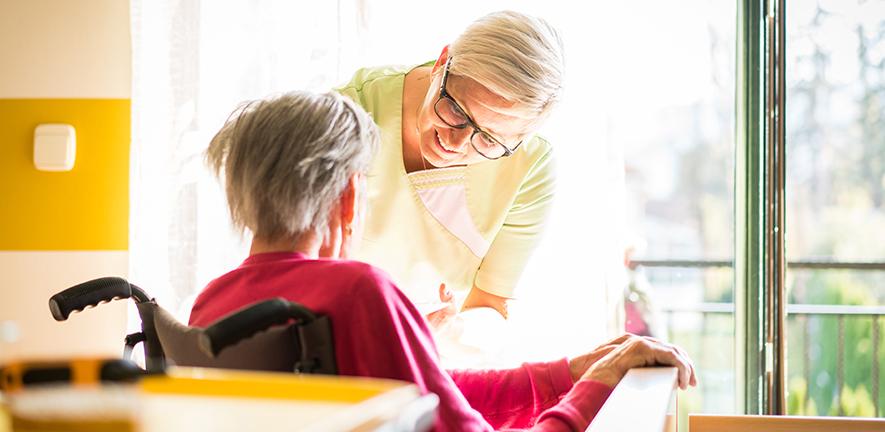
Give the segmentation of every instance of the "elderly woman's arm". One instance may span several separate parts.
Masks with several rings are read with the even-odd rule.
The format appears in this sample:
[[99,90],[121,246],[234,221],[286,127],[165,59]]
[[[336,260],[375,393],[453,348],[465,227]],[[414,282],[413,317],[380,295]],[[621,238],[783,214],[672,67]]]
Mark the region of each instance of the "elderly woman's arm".
[[[559,410],[568,413],[569,424],[592,419],[609,395],[611,388],[598,383],[583,384],[579,387],[573,385],[568,361],[564,359],[556,362],[544,363],[526,363],[517,368],[501,370],[454,370],[450,372],[455,383],[467,399],[471,406],[482,414],[485,419],[496,429],[507,428],[528,428],[535,425],[541,414],[560,404]],[[564,403],[560,402],[566,394],[569,400]],[[549,423],[560,423],[560,419]],[[548,429],[553,425],[546,425]]]
[[[518,369],[484,371],[478,370],[453,372],[453,378],[470,403],[496,428],[524,428],[534,424],[533,431],[585,430],[601,408],[613,389],[631,368],[659,365],[675,366],[678,371],[678,386],[683,389],[697,384],[693,363],[681,348],[655,339],[626,334],[602,345],[593,351],[568,362],[525,364]],[[582,368],[586,368],[571,387],[572,375]]]
[[[473,407],[482,413],[485,418],[496,428],[507,427],[513,428],[528,427],[535,423],[541,413],[558,404],[573,387],[573,383],[581,384],[581,379],[592,365],[611,352],[629,336],[625,335],[602,344],[592,351],[568,360],[546,363],[525,363],[519,368],[508,370],[454,370],[450,372],[456,384]],[[592,418],[610,393],[610,386],[589,386],[588,391],[576,391],[570,396],[571,404],[582,407],[578,411]],[[500,392],[488,392],[489,385],[508,390]]]
[[416,383],[422,390],[436,393],[440,400],[436,430],[488,430],[509,427],[531,427],[541,412],[556,410],[535,426],[548,430],[572,430],[571,425],[589,421],[607,397],[610,390],[608,386],[589,381],[573,386],[569,363],[564,360],[552,363],[526,364],[517,369],[446,372],[440,365],[435,345],[426,322],[420,313],[380,270],[374,269],[357,281],[349,305],[343,305],[351,318],[349,323],[333,323],[349,327],[336,342],[337,356],[354,356],[358,361],[345,363],[356,365],[354,370],[341,370],[342,374],[398,379]]

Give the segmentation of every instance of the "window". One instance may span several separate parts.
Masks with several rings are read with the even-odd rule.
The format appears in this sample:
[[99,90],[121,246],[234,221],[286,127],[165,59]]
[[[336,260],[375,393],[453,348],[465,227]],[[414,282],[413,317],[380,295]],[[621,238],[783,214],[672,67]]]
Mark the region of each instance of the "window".
[[787,243],[789,304],[787,308],[787,412],[796,415],[883,416],[885,405],[880,391],[885,352],[882,348],[885,296],[885,1],[828,1],[790,0],[787,6],[787,167]]
[[631,47],[635,60],[625,66],[642,74],[636,87],[625,91],[628,102],[608,114],[610,144],[623,146],[629,238],[628,245],[630,282],[626,300],[627,330],[637,332],[646,328],[641,321],[652,321],[649,332],[686,348],[698,367],[699,388],[679,394],[680,425],[687,425],[687,413],[733,413],[735,409],[735,369],[733,299],[734,215],[735,94],[736,4],[711,1],[669,2],[655,13],[656,19],[641,26],[642,41]]

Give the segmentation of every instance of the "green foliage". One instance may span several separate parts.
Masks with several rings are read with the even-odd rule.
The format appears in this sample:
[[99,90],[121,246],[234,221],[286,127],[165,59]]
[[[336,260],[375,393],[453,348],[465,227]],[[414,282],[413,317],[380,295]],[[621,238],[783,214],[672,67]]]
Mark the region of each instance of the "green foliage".
[[[843,387],[839,403],[841,407],[841,415],[856,417],[872,417],[876,414],[872,398],[867,390],[862,384],[853,389],[849,387]],[[830,409],[830,415],[840,415],[838,407],[835,406]]]
[[[881,370],[885,364],[885,352],[881,349],[885,318],[879,319],[879,352],[873,353],[872,316],[847,316],[843,318],[843,340],[839,342],[839,329],[838,318],[826,316],[794,316],[790,318],[789,369],[790,380],[788,402],[788,414],[809,415],[811,411],[836,415],[875,415],[871,381],[874,356]],[[804,284],[803,303],[839,305],[876,305],[877,301],[871,293],[876,291],[855,273],[844,271],[818,271],[805,278],[797,278],[797,283]],[[840,374],[838,356],[842,349],[841,388],[837,388]],[[880,412],[885,412],[885,408],[880,397]],[[809,353],[804,352],[806,343]]]
[[790,380],[787,400],[788,412],[793,415],[810,416],[818,415],[817,407],[813,399],[807,399],[807,384],[804,379],[796,377]]

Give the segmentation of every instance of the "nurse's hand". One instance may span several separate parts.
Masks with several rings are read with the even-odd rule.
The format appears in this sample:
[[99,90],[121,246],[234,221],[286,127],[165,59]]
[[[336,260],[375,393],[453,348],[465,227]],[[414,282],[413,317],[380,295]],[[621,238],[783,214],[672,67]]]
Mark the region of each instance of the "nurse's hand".
[[461,309],[462,311],[475,308],[484,307],[491,308],[497,311],[504,319],[508,318],[508,301],[511,299],[486,292],[479,288],[474,286],[470,291],[465,299]]
[[439,287],[439,297],[441,302],[446,306],[425,316],[428,322],[432,328],[438,330],[445,326],[458,312],[455,304],[453,292],[447,289],[443,282]]
[[607,385],[614,388],[624,376],[629,369],[650,366],[672,366],[677,368],[678,385],[683,390],[689,386],[697,386],[697,379],[692,361],[681,348],[649,337],[643,337],[630,334],[626,334],[596,349],[603,349],[608,351],[605,355],[593,361],[581,378],[593,380]]

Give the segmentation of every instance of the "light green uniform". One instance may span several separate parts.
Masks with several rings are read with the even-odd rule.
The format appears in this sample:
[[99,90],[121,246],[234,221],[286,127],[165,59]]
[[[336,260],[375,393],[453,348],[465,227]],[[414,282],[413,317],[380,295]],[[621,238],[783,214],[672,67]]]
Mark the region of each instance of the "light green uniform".
[[539,240],[546,216],[551,205],[554,189],[554,172],[550,143],[537,136],[522,144],[511,157],[459,167],[425,170],[407,174],[404,167],[402,149],[402,95],[405,76],[413,67],[396,67],[365,68],[357,71],[351,82],[336,90],[353,99],[372,115],[381,130],[381,146],[368,176],[369,206],[364,235],[357,258],[386,270],[411,300],[420,306],[439,301],[438,289],[441,282],[456,291],[468,290],[474,285],[486,292],[505,297],[513,297],[513,290],[530,255]]

